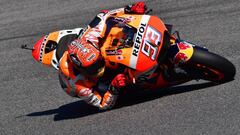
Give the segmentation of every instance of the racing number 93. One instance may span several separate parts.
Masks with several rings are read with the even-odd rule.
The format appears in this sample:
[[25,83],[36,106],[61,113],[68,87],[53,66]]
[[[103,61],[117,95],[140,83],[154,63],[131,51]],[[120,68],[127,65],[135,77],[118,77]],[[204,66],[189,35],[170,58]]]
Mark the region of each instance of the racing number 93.
[[144,39],[143,45],[141,50],[143,54],[144,54],[148,57],[150,57],[150,59],[154,61],[155,59],[156,61],[156,57],[158,53],[158,48],[160,44],[161,38],[162,38],[161,33],[150,26],[147,27],[146,35]]

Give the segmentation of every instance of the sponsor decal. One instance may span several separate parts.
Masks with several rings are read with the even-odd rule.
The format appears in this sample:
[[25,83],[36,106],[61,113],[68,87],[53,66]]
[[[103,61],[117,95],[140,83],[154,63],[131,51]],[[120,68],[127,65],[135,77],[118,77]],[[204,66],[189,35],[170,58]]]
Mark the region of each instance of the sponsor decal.
[[89,51],[89,50],[82,45],[81,42],[77,41],[79,40],[73,40],[75,41],[71,42],[71,47],[74,47],[71,49],[75,50],[73,49],[78,48],[81,52],[86,53]]
[[122,55],[122,50],[106,50],[105,53],[106,51],[106,55]]
[[94,57],[95,59],[96,54],[94,53],[90,55],[87,59],[87,61],[91,61]]
[[78,95],[82,97],[82,96],[85,97],[91,94],[92,92],[92,90],[88,88],[84,88],[79,91]]
[[146,15],[143,15],[143,16],[139,25],[138,30],[136,34],[135,40],[132,49],[133,47],[130,60],[130,67],[135,69],[136,67],[139,54],[139,52],[141,48],[142,42],[146,27],[147,27],[147,24],[149,20],[150,16]]
[[182,63],[186,62],[188,58],[186,54],[181,52],[177,53],[175,56],[175,60],[174,58],[175,63],[178,63],[176,64],[181,63]]
[[73,51],[69,53],[72,54],[79,52],[77,51],[79,51],[83,53],[83,55],[85,55],[91,51],[89,49],[84,47],[81,43],[82,42],[80,42],[77,40],[76,40],[72,42],[70,47],[71,47],[70,51],[71,50]]
[[141,23],[139,30],[138,30],[136,38],[133,46],[133,50],[132,55],[136,57],[138,57],[139,52],[141,45],[143,36],[145,31],[146,26],[146,22],[145,24]]
[[189,48],[191,48],[191,46],[183,43],[184,42],[180,42],[179,44],[178,42],[178,48],[181,50],[185,50]]
[[128,17],[123,18],[125,17],[117,17],[116,20],[123,23],[130,23],[131,22],[136,18],[132,16],[126,16]]
[[77,41],[79,40],[73,40],[75,41],[71,42],[71,46],[72,44],[73,46],[78,47],[82,49],[83,47],[81,43],[79,42]]
[[189,57],[190,59],[193,53],[193,49],[192,46],[183,42],[181,42],[177,44],[177,46],[179,50],[179,52],[175,55],[174,60],[175,63],[183,63],[189,60]]

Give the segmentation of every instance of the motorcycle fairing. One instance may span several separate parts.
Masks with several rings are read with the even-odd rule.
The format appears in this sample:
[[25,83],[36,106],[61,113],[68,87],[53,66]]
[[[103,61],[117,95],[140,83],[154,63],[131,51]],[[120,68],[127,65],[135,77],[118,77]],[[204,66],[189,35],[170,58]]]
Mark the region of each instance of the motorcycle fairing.
[[[158,18],[154,16],[144,15],[132,15],[131,19],[135,21],[129,21],[127,24],[137,29],[137,31],[133,39],[134,43],[131,47],[125,47],[121,48],[119,43],[115,46],[112,46],[113,43],[115,39],[121,40],[124,33],[122,32],[122,28],[115,27],[111,28],[111,29],[101,49],[102,54],[106,59],[107,66],[111,66],[110,62],[111,63],[119,63],[129,67],[137,71],[146,71],[152,68],[158,64],[157,60],[158,56],[163,44],[163,36],[165,31],[167,31],[167,30],[163,22]],[[115,55],[108,55],[106,51],[107,50],[108,50],[110,49],[114,52],[119,52],[119,50],[121,50],[121,54]],[[130,16],[129,15],[123,15],[119,17],[125,18]]]
[[[37,61],[45,65],[50,66],[52,65],[55,69],[58,69],[59,61],[59,59],[57,55],[59,51],[58,48],[63,48],[59,46],[63,46],[65,44],[61,43],[61,42],[63,38],[69,35],[76,35],[77,38],[77,36],[82,29],[83,28],[75,28],[77,29],[64,30],[53,32],[52,32],[47,35],[43,37],[34,44],[32,54],[33,58]],[[66,47],[65,48],[66,50]]]

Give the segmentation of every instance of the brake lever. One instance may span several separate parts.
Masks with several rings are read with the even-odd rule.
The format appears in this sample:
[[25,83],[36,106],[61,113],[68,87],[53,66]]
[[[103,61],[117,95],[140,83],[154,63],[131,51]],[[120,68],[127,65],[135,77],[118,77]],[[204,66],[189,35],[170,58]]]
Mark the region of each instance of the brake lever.
[[145,14],[148,14],[152,12],[154,10],[150,9],[146,11]]
[[34,49],[27,46],[27,44],[23,44],[22,46],[21,44],[21,49],[32,50],[33,52]]

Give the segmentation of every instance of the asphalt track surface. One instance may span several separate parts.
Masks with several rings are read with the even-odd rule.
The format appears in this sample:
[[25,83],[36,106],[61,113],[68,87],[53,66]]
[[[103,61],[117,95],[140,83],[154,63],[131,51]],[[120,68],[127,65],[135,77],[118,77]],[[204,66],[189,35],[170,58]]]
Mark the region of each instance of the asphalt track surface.
[[219,85],[214,85],[210,83],[192,81],[192,82],[179,86],[173,88],[160,90],[156,92],[139,94],[129,96],[123,99],[117,109],[105,112],[100,112],[95,109],[76,99],[70,97],[62,91],[58,81],[57,73],[54,69],[46,67],[34,61],[29,51],[19,49],[19,46],[26,43],[31,45],[38,39],[49,32],[63,29],[67,29],[86,26],[88,23],[100,9],[114,9],[131,3],[135,1],[120,1],[94,0],[88,1],[76,0],[0,0],[0,7],[0,109],[0,135],[22,134],[26,135],[51,134],[115,134],[144,134],[185,135],[211,135],[240,134],[240,83],[239,79],[240,61],[240,4],[239,0],[152,0],[146,1],[147,5],[154,10],[153,14],[162,18],[166,23],[170,23],[174,25],[174,29],[181,32],[182,38],[207,47],[212,51],[225,57],[232,61],[236,67],[237,73],[234,81]]

